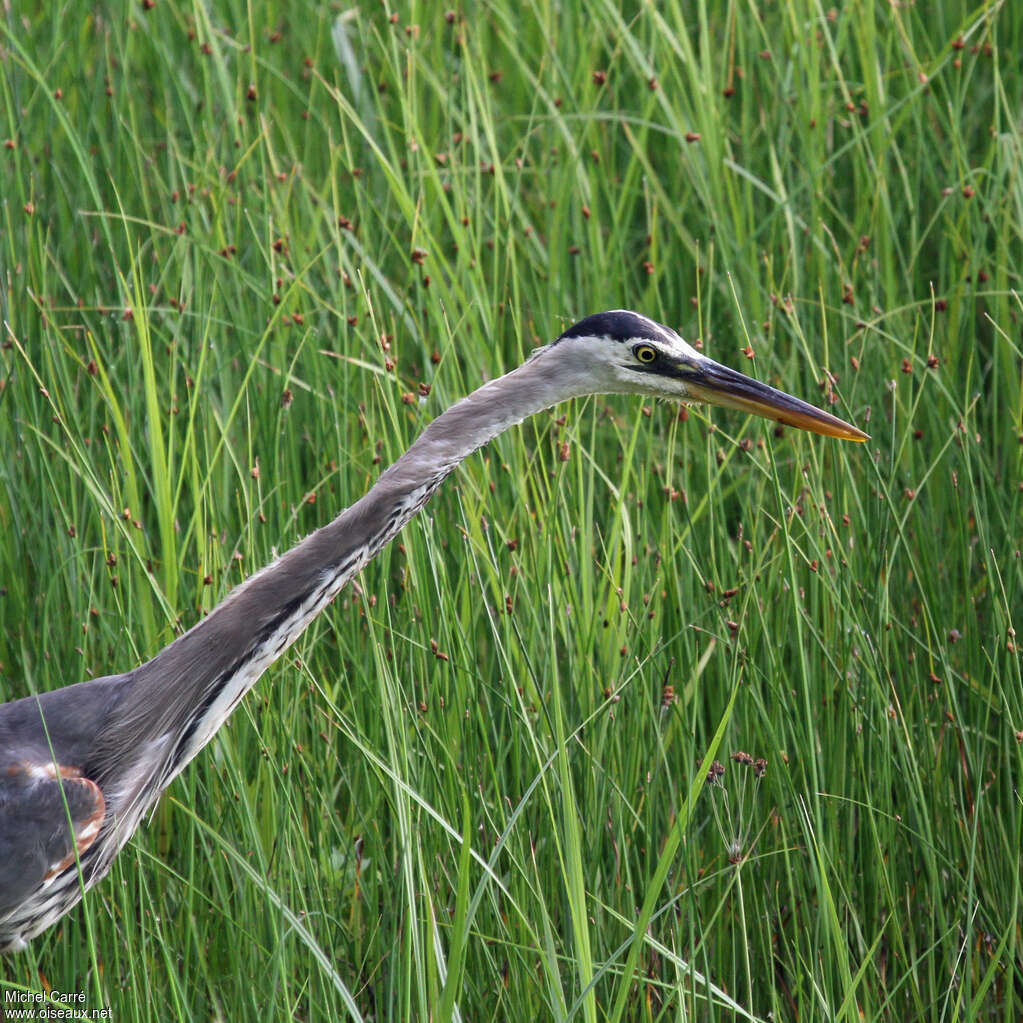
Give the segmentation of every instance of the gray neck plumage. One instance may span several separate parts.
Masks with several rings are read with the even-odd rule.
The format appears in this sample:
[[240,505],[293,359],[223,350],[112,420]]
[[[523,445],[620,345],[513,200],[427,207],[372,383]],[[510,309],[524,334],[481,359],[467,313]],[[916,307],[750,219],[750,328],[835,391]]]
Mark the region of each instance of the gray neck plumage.
[[252,685],[354,576],[408,523],[460,461],[509,427],[541,410],[585,391],[581,382],[559,378],[558,360],[545,360],[543,349],[524,364],[459,401],[430,424],[403,456],[384,472],[368,493],[327,525],[314,532],[280,558],[241,584],[208,616],[134,672],[119,725],[119,742],[134,741],[164,762],[167,782],[204,746]]

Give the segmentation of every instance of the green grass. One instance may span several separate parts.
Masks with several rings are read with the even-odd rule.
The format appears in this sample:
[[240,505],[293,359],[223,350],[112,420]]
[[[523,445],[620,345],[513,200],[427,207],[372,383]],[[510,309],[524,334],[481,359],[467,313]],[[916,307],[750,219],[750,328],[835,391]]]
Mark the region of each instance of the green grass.
[[[1023,10],[1017,3],[817,4],[796,0],[559,5],[493,2],[446,7],[158,3],[6,11],[0,35],[0,479],[0,699],[13,698],[129,667],[150,656],[254,570],[358,497],[439,410],[583,314],[624,304],[674,325],[716,358],[833,408],[874,435],[865,447],[775,429],[760,421],[608,397],[574,402],[523,425],[469,459],[425,511],[261,681],[229,725],[183,775],[86,903],[0,968],[3,990],[80,992],[119,1021],[164,1020],[1019,1020],[1023,1005],[1021,606],[1023,158],[1019,112]],[[728,757],[739,750],[768,760],[763,778]],[[712,756],[727,764],[720,783],[703,784]]]

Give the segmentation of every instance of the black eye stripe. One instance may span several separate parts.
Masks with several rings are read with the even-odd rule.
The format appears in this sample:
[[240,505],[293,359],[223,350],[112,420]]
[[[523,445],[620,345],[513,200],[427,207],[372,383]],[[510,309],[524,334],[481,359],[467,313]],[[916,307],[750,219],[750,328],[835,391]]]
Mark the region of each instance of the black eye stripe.
[[681,365],[677,365],[673,360],[665,358],[658,353],[658,357],[649,362],[643,363],[635,359],[631,360],[625,364],[625,368],[637,373],[655,374],[659,376],[673,378],[683,378],[688,375],[686,369]]

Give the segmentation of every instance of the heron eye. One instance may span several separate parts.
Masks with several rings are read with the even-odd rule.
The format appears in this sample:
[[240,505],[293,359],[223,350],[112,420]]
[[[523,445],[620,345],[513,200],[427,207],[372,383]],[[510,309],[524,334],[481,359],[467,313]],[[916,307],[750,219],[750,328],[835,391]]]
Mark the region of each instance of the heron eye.
[[649,345],[639,345],[634,351],[637,360],[646,364],[652,363],[656,359],[657,355],[656,351]]

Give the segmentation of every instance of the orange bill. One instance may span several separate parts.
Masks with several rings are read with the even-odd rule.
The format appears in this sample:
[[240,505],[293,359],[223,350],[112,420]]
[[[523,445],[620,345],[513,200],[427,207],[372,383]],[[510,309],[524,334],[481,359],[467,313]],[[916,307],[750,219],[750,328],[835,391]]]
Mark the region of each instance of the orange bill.
[[773,420],[786,425],[828,436],[860,442],[870,440],[869,435],[843,420],[808,403],[753,379],[723,365],[706,358],[693,367],[688,367],[684,377],[686,390],[693,400],[738,410]]

